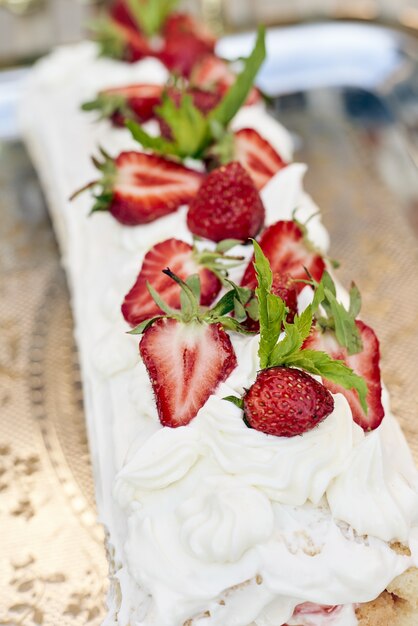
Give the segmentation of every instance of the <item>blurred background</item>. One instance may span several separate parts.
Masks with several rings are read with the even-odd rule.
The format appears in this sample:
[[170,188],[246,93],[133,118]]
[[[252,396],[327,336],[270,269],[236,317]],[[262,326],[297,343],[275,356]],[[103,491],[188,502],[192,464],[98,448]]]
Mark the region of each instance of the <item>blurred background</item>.
[[[186,8],[198,13],[218,32],[240,30],[250,27],[259,21],[269,24],[288,24],[302,21],[324,19],[352,19],[364,21],[374,21],[412,30],[418,30],[418,0],[186,0],[183,4]],[[101,0],[0,0],[0,64],[4,66],[15,63],[17,59],[26,60],[43,53],[57,44],[77,41],[85,35],[85,25],[100,10]]]

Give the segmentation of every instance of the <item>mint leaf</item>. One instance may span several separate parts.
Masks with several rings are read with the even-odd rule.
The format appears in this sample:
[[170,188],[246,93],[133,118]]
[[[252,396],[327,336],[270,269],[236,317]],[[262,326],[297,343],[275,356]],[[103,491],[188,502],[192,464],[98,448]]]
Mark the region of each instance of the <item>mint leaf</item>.
[[356,374],[341,361],[332,359],[329,355],[323,352],[312,350],[303,350],[288,357],[283,365],[298,367],[311,373],[318,375],[339,385],[347,389],[354,389],[357,391],[361,405],[367,415],[368,409],[366,399],[368,391],[366,383],[364,379]]
[[313,317],[311,307],[309,306],[299,315],[295,316],[294,322],[291,324],[284,322],[285,337],[277,344],[272,352],[270,359],[270,365],[275,366],[283,365],[289,357],[295,353],[299,352],[305,340],[309,335],[311,329]]
[[259,308],[260,337],[259,352],[260,364],[262,369],[270,366],[271,355],[276,345],[279,338],[286,313],[286,308],[284,302],[278,297],[271,293],[272,281],[272,272],[268,261],[258,243],[254,239],[253,243],[255,260],[254,263],[258,284],[255,292],[258,300]]
[[[338,342],[342,347],[346,348],[349,355],[352,355],[361,352],[363,348],[361,337],[355,321],[361,306],[361,299],[359,291],[353,283],[350,292],[350,306],[348,312],[345,308],[337,299],[335,283],[328,272],[324,272],[321,282],[316,287],[313,303],[313,309],[319,323],[323,328],[327,328],[335,331],[335,335]],[[325,314],[325,318],[318,312],[321,306]]]
[[244,408],[244,403],[243,399],[235,396],[226,396],[228,397],[224,397],[223,400],[230,402],[239,408],[243,410]]
[[350,298],[349,313],[355,319],[359,314],[361,309],[362,301],[360,292],[354,282],[351,285],[349,294]]
[[164,316],[156,316],[152,318],[151,319],[145,320],[140,324],[126,334],[134,335],[138,335],[142,334],[155,322],[160,319],[163,319]]
[[131,14],[140,29],[146,36],[150,37],[160,32],[161,29],[168,16],[172,11],[178,2],[178,0],[126,0]]
[[131,120],[127,120],[125,123],[126,127],[130,130],[132,137],[146,149],[149,149],[162,155],[175,156],[180,156],[177,146],[172,142],[170,142],[161,137],[154,137],[150,135],[138,124]]
[[183,93],[179,107],[169,96],[165,95],[163,99],[162,105],[156,108],[156,112],[170,127],[176,147],[176,151],[179,156],[183,158],[190,156],[197,158],[202,155],[202,151],[206,148],[210,139],[209,127],[206,119],[197,107],[193,103],[193,98],[189,95]]
[[260,26],[258,32],[256,43],[252,53],[245,61],[245,67],[220,103],[209,115],[209,123],[216,122],[220,123],[223,127],[227,127],[230,122],[245,102],[252,87],[258,72],[266,57],[265,34],[265,28]]

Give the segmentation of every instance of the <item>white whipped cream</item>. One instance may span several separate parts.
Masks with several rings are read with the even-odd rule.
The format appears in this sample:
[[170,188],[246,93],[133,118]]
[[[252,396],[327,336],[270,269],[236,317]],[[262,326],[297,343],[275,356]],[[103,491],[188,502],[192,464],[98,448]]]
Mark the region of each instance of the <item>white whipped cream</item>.
[[[110,596],[110,624],[116,614],[119,626],[180,626],[194,615],[193,626],[277,626],[291,619],[295,606],[306,601],[330,605],[344,604],[344,621],[335,622],[335,626],[350,626],[354,622],[352,603],[374,599],[391,580],[418,559],[416,520],[416,473],[403,437],[389,414],[375,432],[365,435],[352,421],[346,401],[337,394],[334,413],[313,430],[299,437],[285,440],[247,429],[237,408],[221,399],[224,395],[239,394],[255,380],[258,364],[256,338],[232,337],[240,365],[221,388],[212,396],[189,427],[172,430],[160,426],[146,369],[138,359],[135,339],[127,336],[119,308],[124,295],[133,284],[147,250],[157,242],[174,235],[190,242],[185,223],[186,208],[143,227],[124,228],[108,214],[86,219],[92,202],[86,194],[70,204],[67,197],[77,188],[98,176],[88,158],[101,145],[112,155],[124,149],[139,149],[126,130],[113,128],[80,111],[80,103],[93,97],[99,89],[136,81],[164,83],[168,73],[158,61],[150,59],[131,65],[96,58],[96,46],[89,43],[61,49],[39,64],[30,80],[21,113],[23,130],[47,194],[71,288],[84,385],[86,414],[95,473],[100,517],[109,529],[118,569],[116,577],[122,593]],[[268,223],[291,217],[294,209],[302,222],[318,210],[301,185],[306,166],[293,163],[278,173],[262,191]],[[260,107],[246,108],[237,115],[233,128],[254,127],[267,138],[285,159],[291,159],[292,143],[288,133]],[[318,216],[308,222],[309,237],[322,250],[327,251],[328,236]],[[412,537],[413,559],[395,554],[385,542],[395,538],[407,542]],[[376,510],[385,511],[385,520],[376,520]],[[240,280],[242,269],[233,271],[233,280]]]

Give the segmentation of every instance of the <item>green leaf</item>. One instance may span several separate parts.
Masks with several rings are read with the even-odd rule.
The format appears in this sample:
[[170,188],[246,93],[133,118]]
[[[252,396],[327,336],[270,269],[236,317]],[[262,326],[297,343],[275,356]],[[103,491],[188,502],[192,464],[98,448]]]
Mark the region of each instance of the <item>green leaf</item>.
[[247,316],[246,310],[245,308],[237,298],[234,298],[234,315],[236,319],[240,322],[244,322],[246,320]]
[[232,85],[223,99],[219,104],[209,115],[209,124],[215,121],[220,123],[223,127],[227,127],[230,122],[245,102],[252,87],[258,72],[266,57],[265,34],[265,28],[260,26],[258,32],[256,43],[251,55],[246,59],[244,68],[233,85]]
[[99,119],[110,118],[114,113],[118,112],[127,117],[132,116],[133,112],[127,104],[127,98],[121,94],[112,94],[100,92],[94,100],[86,102],[81,105],[81,110],[88,112],[93,111],[97,111],[101,113]]
[[248,316],[253,320],[255,321],[259,321],[259,308],[258,299],[254,296],[250,301],[246,308]]
[[169,316],[178,315],[179,311],[169,306],[161,297],[151,284],[147,281],[146,285],[149,292],[154,301],[161,310],[165,312]]
[[177,146],[172,142],[170,142],[161,137],[154,137],[150,135],[137,123],[131,120],[128,120],[124,123],[131,133],[132,137],[146,149],[149,149],[162,155],[176,156],[180,156]]
[[185,281],[187,285],[191,290],[197,302],[200,302],[201,287],[199,274],[193,274],[188,277]]
[[268,261],[258,243],[253,241],[255,259],[254,264],[257,278],[258,286],[255,291],[258,300],[259,308],[260,337],[259,352],[258,352],[262,369],[270,366],[270,358],[279,338],[286,313],[286,308],[284,302],[278,297],[271,293],[272,279],[272,272]]
[[242,334],[248,335],[252,335],[255,333],[249,330],[243,326],[234,318],[227,316],[223,316],[216,319],[217,322],[221,324],[225,329]]
[[166,94],[163,99],[162,105],[156,109],[156,113],[168,124],[171,130],[178,155],[183,158],[188,157],[200,157],[210,141],[210,136],[208,122],[198,108],[194,106],[192,96],[185,94],[182,95],[181,101],[179,106]]
[[139,335],[144,333],[153,323],[159,319],[161,319],[165,316],[158,316],[151,318],[152,319],[145,320],[140,324],[126,334],[135,335]]
[[95,21],[88,24],[88,28],[92,34],[94,40],[98,43],[99,49],[99,55],[119,59],[123,58],[126,48],[126,40],[122,29],[118,27],[116,23],[107,17],[102,17]]
[[223,316],[229,313],[234,310],[235,294],[233,290],[226,293],[219,301],[209,312],[210,317],[213,319]]
[[350,296],[349,313],[351,317],[356,318],[359,314],[361,309],[362,301],[360,292],[354,282],[353,282],[350,289],[349,296]]
[[[361,337],[355,321],[361,306],[361,298],[357,287],[353,284],[350,291],[350,306],[348,312],[345,307],[337,300],[335,283],[328,272],[324,272],[321,282],[317,285],[313,303],[313,308],[319,323],[323,328],[327,328],[335,331],[335,335],[338,342],[342,347],[346,348],[349,355],[359,353],[363,348]],[[316,312],[321,306],[325,314],[325,318]]]
[[150,37],[160,32],[161,29],[168,16],[178,3],[178,0],[127,0],[130,13],[135,20],[139,28],[146,36]]
[[284,322],[285,337],[275,346],[270,357],[270,366],[279,366],[284,364],[289,357],[300,350],[305,340],[309,335],[313,319],[311,307],[309,305],[299,317],[299,315],[295,316],[294,322],[291,324]]
[[368,391],[366,383],[364,379],[353,372],[353,370],[346,366],[343,361],[333,360],[329,355],[324,352],[309,350],[303,350],[289,357],[283,365],[298,367],[311,373],[318,375],[347,389],[354,389],[357,391],[361,405],[367,415],[368,409],[366,399]]
[[218,243],[215,249],[215,251],[221,254],[224,254],[234,247],[238,245],[240,245],[244,242],[242,240],[232,239],[225,239]]
[[243,399],[235,396],[226,396],[228,397],[224,397],[223,400],[227,401],[233,404],[239,408],[243,410],[244,408],[244,404]]

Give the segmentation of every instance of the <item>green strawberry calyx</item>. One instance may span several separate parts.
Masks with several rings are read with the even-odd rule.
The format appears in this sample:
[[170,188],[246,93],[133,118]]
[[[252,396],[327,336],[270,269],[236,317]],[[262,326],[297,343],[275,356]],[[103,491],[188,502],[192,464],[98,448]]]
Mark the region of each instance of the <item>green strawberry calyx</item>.
[[[142,334],[159,319],[169,318],[185,323],[194,323],[221,324],[224,329],[246,334],[250,334],[238,321],[229,315],[234,309],[235,302],[242,299],[245,303],[244,292],[231,283],[231,289],[211,308],[200,306],[200,279],[198,274],[191,275],[184,281],[168,269],[162,271],[181,287],[180,310],[170,307],[148,281],[147,288],[156,305],[163,311],[163,315],[158,315],[144,321],[128,333],[135,335]],[[250,293],[246,294],[250,298]]]

